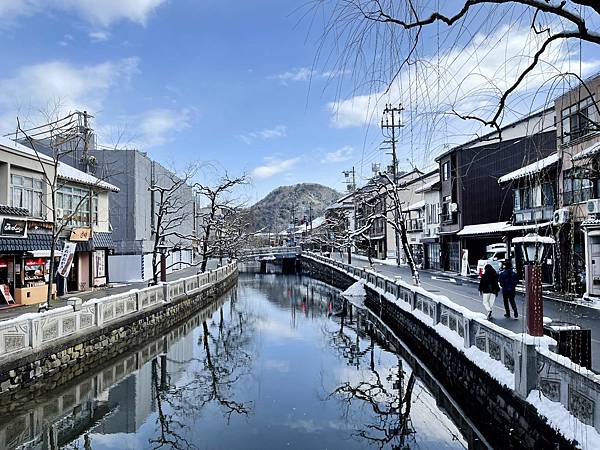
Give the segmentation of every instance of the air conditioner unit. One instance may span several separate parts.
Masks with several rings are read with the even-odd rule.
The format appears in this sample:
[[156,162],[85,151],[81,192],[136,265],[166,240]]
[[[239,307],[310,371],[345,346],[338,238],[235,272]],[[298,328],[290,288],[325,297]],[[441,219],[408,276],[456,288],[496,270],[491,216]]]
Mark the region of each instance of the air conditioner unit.
[[63,218],[64,216],[64,212],[62,208],[56,208],[55,213],[55,219],[59,220]]
[[456,203],[450,203],[449,209],[451,213],[454,213],[458,211],[458,204]]
[[439,235],[440,229],[440,227],[434,227],[433,231],[433,235]]
[[568,222],[569,220],[569,209],[567,208],[562,208],[553,212],[553,224],[556,225],[564,224]]
[[587,201],[587,210],[588,214],[600,214],[600,199],[591,199]]

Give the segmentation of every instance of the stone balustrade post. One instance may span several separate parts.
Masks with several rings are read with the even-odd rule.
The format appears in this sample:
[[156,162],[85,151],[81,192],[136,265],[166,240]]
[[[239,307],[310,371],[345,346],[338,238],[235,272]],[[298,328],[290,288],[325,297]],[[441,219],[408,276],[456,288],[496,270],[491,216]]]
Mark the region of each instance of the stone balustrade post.
[[169,284],[165,282],[161,282],[160,285],[162,286],[163,292],[163,302],[166,303],[170,302],[171,301],[170,294]]
[[475,340],[474,337],[474,328],[472,325],[472,319],[469,319],[465,317],[464,320],[464,342],[465,348],[469,348],[473,345]]
[[516,359],[514,371],[515,381],[515,390],[522,398],[526,398],[529,394],[531,390],[536,388],[538,379],[537,368],[537,352],[534,344],[529,344],[518,342],[514,342]]

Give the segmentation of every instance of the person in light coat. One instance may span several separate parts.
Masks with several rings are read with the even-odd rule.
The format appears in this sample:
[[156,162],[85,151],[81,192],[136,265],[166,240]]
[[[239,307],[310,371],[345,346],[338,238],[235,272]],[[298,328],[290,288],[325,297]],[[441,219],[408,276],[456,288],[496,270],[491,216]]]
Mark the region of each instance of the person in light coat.
[[487,313],[487,318],[491,320],[492,316],[493,305],[500,290],[498,280],[498,275],[495,269],[489,263],[484,267],[484,272],[480,280],[479,287],[479,291],[483,298],[483,305]]

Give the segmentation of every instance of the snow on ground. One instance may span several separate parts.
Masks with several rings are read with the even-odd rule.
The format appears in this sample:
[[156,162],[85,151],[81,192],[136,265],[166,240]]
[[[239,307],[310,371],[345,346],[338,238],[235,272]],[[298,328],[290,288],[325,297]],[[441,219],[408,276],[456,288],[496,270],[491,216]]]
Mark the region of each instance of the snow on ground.
[[366,296],[365,285],[365,281],[361,279],[362,280],[359,280],[353,284],[343,292],[342,291],[342,295],[352,297],[364,297]]
[[600,449],[600,434],[596,431],[594,427],[584,424],[569,413],[569,412],[561,403],[551,401],[538,390],[532,390],[526,400],[535,407],[541,415],[546,417],[550,425],[564,435],[567,439],[576,440],[581,448],[585,450]]
[[[362,288],[366,285],[402,309],[410,313],[420,321],[432,327],[437,333],[460,351],[469,359],[487,372],[501,384],[511,389],[515,389],[515,375],[501,362],[492,358],[489,354],[473,346],[465,348],[464,339],[452,330],[440,323],[434,325],[431,317],[417,309],[413,310],[410,304],[371,284],[363,281]],[[456,304],[446,297],[430,293],[420,287],[416,287],[400,280],[377,274],[377,276],[396,283],[401,286],[420,293],[441,303],[471,319],[478,321],[501,334],[523,343],[536,345],[537,351],[563,365],[596,382],[600,382],[600,376],[575,364],[569,359],[550,351],[548,347],[556,345],[556,341],[547,336],[535,337],[523,333],[517,334],[485,320],[483,314],[477,313]],[[591,426],[586,425],[577,419],[559,402],[554,402],[546,398],[538,390],[532,390],[526,400],[537,408],[540,415],[547,418],[550,424],[568,439],[576,440],[582,449],[600,449],[600,434]],[[356,278],[357,277],[338,267],[328,264],[335,268]],[[545,317],[545,323],[550,323],[551,319]],[[350,289],[359,284],[360,280],[352,285]]]

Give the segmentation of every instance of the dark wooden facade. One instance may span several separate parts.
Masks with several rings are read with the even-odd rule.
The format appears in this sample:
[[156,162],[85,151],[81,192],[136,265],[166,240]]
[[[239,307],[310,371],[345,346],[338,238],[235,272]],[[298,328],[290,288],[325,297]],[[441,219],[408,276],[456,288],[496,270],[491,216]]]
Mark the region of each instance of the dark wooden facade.
[[[487,144],[483,141],[475,141],[456,147],[435,159],[439,163],[441,177],[440,200],[442,214],[440,226],[441,248],[441,261],[443,270],[460,271],[461,249],[469,249],[469,264],[474,264],[485,251],[485,246],[498,241],[502,236],[483,235],[479,237],[466,237],[461,239],[455,234],[466,226],[511,220],[513,212],[513,197],[510,187],[498,185],[498,180],[501,176],[547,156],[556,151],[556,130],[552,130]],[[447,202],[456,204],[454,213]],[[444,168],[444,164],[449,164],[449,168]]]

